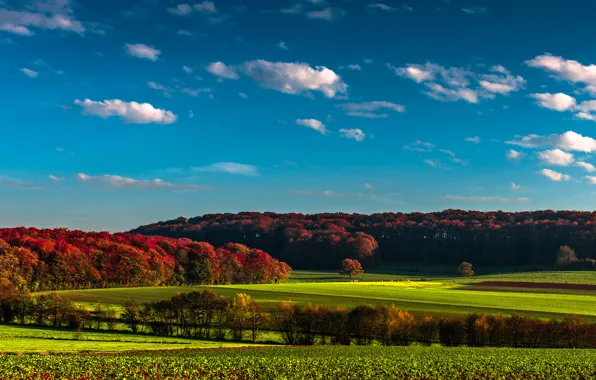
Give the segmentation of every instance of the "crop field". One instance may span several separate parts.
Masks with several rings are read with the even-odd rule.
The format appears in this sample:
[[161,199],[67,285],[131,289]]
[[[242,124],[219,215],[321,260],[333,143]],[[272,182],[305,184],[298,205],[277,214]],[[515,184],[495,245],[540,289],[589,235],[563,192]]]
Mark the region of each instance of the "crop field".
[[[372,274],[361,278],[356,282],[336,281],[332,273],[318,272],[297,272],[294,276],[299,280],[276,284],[254,285],[198,286],[102,289],[65,291],[60,294],[77,302],[92,304],[99,300],[106,304],[121,305],[132,297],[142,302],[148,302],[166,299],[177,293],[209,288],[218,294],[231,297],[240,292],[249,294],[266,309],[273,309],[280,301],[294,301],[300,304],[315,304],[331,306],[354,306],[362,304],[393,304],[416,315],[455,316],[477,312],[527,315],[542,318],[561,318],[568,314],[578,315],[590,321],[596,320],[596,291],[592,290],[550,288],[546,287],[537,288],[531,284],[526,287],[517,285],[509,287],[495,286],[474,286],[469,284],[489,281],[546,282],[553,284],[596,284],[596,274],[589,272],[545,272],[479,276],[469,279],[443,277],[427,278],[423,281],[390,275]],[[321,278],[321,282],[313,278]]]
[[147,353],[128,353],[116,355],[7,355],[0,360],[0,380],[48,379],[144,379],[148,378],[189,379],[208,378],[231,379],[381,379],[385,378],[398,379],[556,379],[593,379],[596,375],[596,350],[473,348],[417,347],[345,347],[322,346],[307,348],[274,347],[268,348],[234,349]]
[[[98,330],[85,331],[77,336],[75,331],[71,329],[56,329],[48,327],[40,327],[9,325],[0,325],[0,353],[15,352],[110,352],[189,349],[224,348],[233,348],[253,346],[258,346],[247,342],[240,343],[210,340],[189,339],[181,337],[167,337],[146,335],[120,331],[121,332],[96,331]],[[263,339],[272,339],[270,335],[264,334]]]

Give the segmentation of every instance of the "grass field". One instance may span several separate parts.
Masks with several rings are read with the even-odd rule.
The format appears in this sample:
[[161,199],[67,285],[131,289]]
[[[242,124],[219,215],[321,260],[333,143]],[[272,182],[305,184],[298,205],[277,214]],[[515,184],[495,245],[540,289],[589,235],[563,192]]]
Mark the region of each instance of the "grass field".
[[152,378],[183,379],[213,378],[226,379],[340,379],[344,380],[381,379],[515,379],[570,380],[596,378],[596,350],[544,349],[469,348],[423,347],[344,347],[322,346],[305,348],[278,347],[167,353],[142,353],[102,356],[84,355],[36,355],[4,356],[0,361],[0,379],[18,380],[43,378],[48,380],[61,379],[112,379],[123,380]]
[[78,302],[92,304],[99,300],[106,304],[120,305],[132,298],[145,302],[167,299],[177,293],[209,288],[218,294],[231,297],[240,292],[248,293],[267,309],[272,309],[281,301],[294,301],[301,304],[315,304],[333,306],[354,306],[362,304],[393,304],[416,315],[436,315],[455,316],[476,312],[529,315],[542,318],[561,318],[568,314],[581,316],[591,321],[596,320],[596,292],[579,290],[506,288],[478,289],[465,285],[470,282],[489,281],[519,281],[588,284],[596,284],[596,272],[541,272],[478,276],[472,279],[464,279],[452,277],[423,277],[428,281],[419,281],[420,277],[407,277],[397,274],[366,274],[354,282],[339,282],[340,277],[332,273],[296,271],[287,282],[280,284],[253,285],[198,286],[105,289],[64,291],[60,294]]
[[[11,325],[0,325],[0,352],[110,352],[133,351],[190,349],[221,348],[234,348],[250,346],[256,346],[248,342],[244,343],[217,341],[155,336],[125,332],[113,332],[92,330],[83,332],[81,336],[77,338],[73,329],[56,329],[48,327],[21,326]],[[262,338],[267,339],[272,338],[264,334]]]

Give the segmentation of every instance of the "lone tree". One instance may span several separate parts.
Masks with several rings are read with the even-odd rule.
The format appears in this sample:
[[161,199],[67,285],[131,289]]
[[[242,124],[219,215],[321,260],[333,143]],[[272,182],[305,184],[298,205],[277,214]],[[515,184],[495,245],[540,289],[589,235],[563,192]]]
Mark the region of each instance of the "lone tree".
[[572,263],[577,261],[576,253],[573,249],[566,245],[560,247],[556,260],[556,264],[560,266],[567,266]]
[[342,262],[340,267],[339,274],[351,277],[360,275],[364,273],[362,266],[358,260],[346,258]]
[[472,265],[468,262],[463,262],[458,266],[457,270],[457,274],[460,276],[465,277],[470,277],[475,275],[475,272]]

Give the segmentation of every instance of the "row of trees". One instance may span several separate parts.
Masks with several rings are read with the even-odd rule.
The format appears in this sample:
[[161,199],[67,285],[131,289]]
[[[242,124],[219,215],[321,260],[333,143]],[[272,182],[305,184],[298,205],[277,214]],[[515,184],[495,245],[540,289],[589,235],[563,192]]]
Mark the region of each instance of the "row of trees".
[[225,243],[219,249],[208,243],[162,237],[127,234],[117,234],[75,231],[60,229],[11,228],[0,230],[0,278],[8,279],[17,289],[28,289],[32,291],[123,286],[153,286],[189,283],[211,284],[250,283],[271,283],[288,277],[292,269],[288,265],[273,258],[262,250],[235,243]]
[[362,305],[352,308],[316,306],[309,305],[301,306],[291,302],[283,302],[274,310],[267,312],[247,294],[239,293],[231,301],[208,290],[177,295],[167,300],[143,304],[132,300],[125,303],[123,312],[119,315],[114,308],[98,304],[95,311],[91,313],[84,307],[79,306],[55,293],[46,294],[35,297],[13,291],[13,299],[9,302],[0,292],[1,321],[38,324],[77,329],[83,327],[99,329],[102,325],[113,330],[119,322],[124,323],[134,332],[143,332],[158,335],[223,339],[227,337],[239,341],[247,339],[256,342],[263,330],[277,331],[287,345],[340,344],[370,345],[375,341],[383,345],[407,345],[417,342],[427,345],[438,343],[447,346],[467,345],[472,346],[577,348],[596,348],[596,324],[589,324],[574,318],[547,321],[527,317],[477,314],[472,314],[462,319],[435,319],[429,316],[417,320],[411,313],[398,309],[394,306],[379,306]]
[[345,258],[358,259],[367,267],[380,262],[423,262],[456,265],[465,260],[480,266],[501,265],[551,265],[555,263],[560,246],[569,245],[575,249],[578,260],[574,268],[596,269],[596,213],[552,210],[513,213],[448,210],[433,213],[382,213],[369,215],[337,213],[314,214],[310,215],[291,213],[286,214],[247,212],[235,214],[209,214],[188,219],[183,218],[142,226],[132,231],[137,233],[175,237],[185,237],[218,245],[233,241],[264,250],[295,268],[318,269],[334,269],[338,262]]

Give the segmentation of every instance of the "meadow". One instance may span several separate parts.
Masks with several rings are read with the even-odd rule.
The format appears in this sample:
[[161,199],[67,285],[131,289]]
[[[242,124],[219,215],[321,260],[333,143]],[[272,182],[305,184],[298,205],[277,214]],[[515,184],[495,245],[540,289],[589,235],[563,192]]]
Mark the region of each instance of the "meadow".
[[459,278],[448,275],[413,276],[401,273],[395,274],[372,273],[363,275],[354,282],[331,272],[295,271],[286,282],[278,284],[261,284],[210,286],[184,286],[141,288],[124,288],[59,291],[62,296],[93,307],[98,300],[104,304],[121,305],[133,298],[141,302],[150,302],[166,299],[176,294],[197,290],[210,289],[219,295],[230,297],[242,292],[250,295],[267,310],[273,310],[281,301],[293,301],[299,304],[315,304],[329,306],[356,306],[362,304],[392,304],[417,316],[426,315],[455,317],[476,312],[510,315],[515,314],[544,318],[562,318],[566,315],[577,315],[589,321],[596,321],[596,291],[585,290],[543,289],[516,287],[477,287],[470,284],[487,281],[544,282],[563,284],[596,284],[596,272],[535,272],[481,275],[470,278]]
[[80,379],[93,379],[97,378],[123,380],[154,378],[182,378],[187,379],[208,378],[231,379],[342,379],[456,379],[575,379],[593,379],[596,375],[596,350],[535,349],[416,347],[344,347],[323,346],[306,348],[277,347],[241,349],[227,349],[150,353],[146,352],[115,355],[5,355],[0,362],[0,380],[45,379],[49,380],[73,378]]

